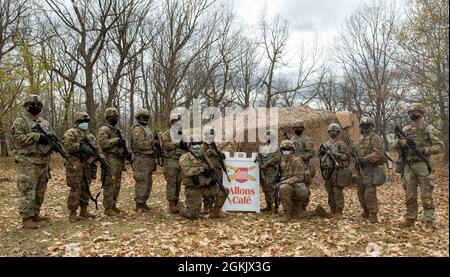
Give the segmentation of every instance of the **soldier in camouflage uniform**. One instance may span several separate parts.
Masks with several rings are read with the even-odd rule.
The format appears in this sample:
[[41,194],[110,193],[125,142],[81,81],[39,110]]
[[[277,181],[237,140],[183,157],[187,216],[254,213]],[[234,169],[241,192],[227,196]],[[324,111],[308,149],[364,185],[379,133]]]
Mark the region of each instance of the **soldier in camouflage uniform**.
[[[406,194],[406,204],[407,210],[404,221],[399,225],[402,227],[412,227],[417,219],[418,210],[417,199],[417,188],[420,187],[422,201],[426,226],[433,228],[435,219],[435,206],[432,194],[434,186],[433,182],[434,178],[432,172],[428,172],[427,164],[419,158],[416,153],[409,148],[406,140],[401,139],[397,142],[396,146],[402,154],[402,158],[404,166],[402,174],[403,180],[403,184]],[[434,127],[423,120],[426,113],[425,108],[422,103],[413,103],[408,109],[408,114],[411,120],[411,124],[403,128],[403,132],[414,140],[418,148],[430,162],[431,155],[438,154],[442,152],[444,146],[442,142],[438,137],[439,131]]]
[[81,219],[77,214],[78,207],[81,207],[80,212],[80,216],[84,218],[95,218],[95,215],[90,213],[87,208],[91,197],[89,187],[92,180],[96,179],[97,167],[95,163],[96,160],[92,153],[81,142],[85,137],[98,152],[99,150],[99,146],[95,137],[88,129],[88,123],[90,119],[89,115],[85,112],[77,112],[74,117],[75,125],[74,127],[65,132],[62,143],[68,155],[68,161],[65,162],[66,174],[66,179],[68,187],[70,187],[70,191],[67,202],[67,206],[70,213],[69,216],[69,222],[73,223]]
[[[202,147],[201,142],[196,141],[189,144],[189,152],[181,156],[179,161],[182,172],[183,185],[185,186],[185,192],[186,198],[185,207],[181,209],[180,214],[182,216],[189,219],[198,219],[201,212],[202,200],[204,196],[211,197],[214,199],[214,203],[210,213],[210,218],[223,218],[227,215],[220,211],[226,199],[226,195],[222,192],[217,184],[211,184],[212,179],[211,176],[216,173],[212,164],[206,157],[206,162],[208,162],[209,166],[202,161],[199,157],[202,153]],[[210,167],[214,170],[212,172],[207,169]]]
[[122,131],[117,126],[119,119],[119,114],[116,108],[107,108],[104,113],[104,115],[107,125],[103,126],[99,129],[98,136],[99,144],[106,158],[110,171],[108,176],[104,176],[103,198],[104,214],[108,216],[115,216],[122,212],[117,206],[117,201],[120,191],[122,175],[122,171],[124,170],[125,163],[125,159],[131,160],[131,154],[126,149],[126,142]]
[[132,127],[130,143],[133,156],[132,164],[134,172],[135,188],[135,195],[134,200],[136,203],[136,212],[141,213],[147,213],[151,210],[146,203],[150,196],[152,185],[152,176],[157,167],[156,160],[155,145],[159,143],[159,141],[154,139],[154,135],[148,126],[148,122],[150,118],[149,110],[141,109],[136,112],[135,117],[137,123]]
[[[275,186],[274,181],[274,177],[276,173],[278,166],[280,162],[280,155],[279,151],[271,153],[259,153],[258,157],[260,164],[260,175],[261,184],[265,198],[266,203],[266,207],[260,210],[263,212],[268,212],[272,211],[274,200],[274,188]],[[267,130],[264,138],[265,140],[261,147],[269,146],[270,142],[276,139],[275,136],[276,133],[272,130]]]
[[361,179],[358,183],[357,189],[359,201],[363,210],[362,217],[370,220],[371,223],[378,223],[377,215],[378,211],[377,187],[374,183],[374,170],[385,162],[384,153],[384,146],[382,138],[374,132],[375,120],[370,117],[362,117],[360,121],[361,138],[360,139],[357,148],[359,164],[361,165],[360,172]]
[[334,218],[341,219],[342,217],[344,206],[344,199],[343,184],[339,184],[337,176],[338,170],[342,170],[349,166],[348,146],[339,137],[341,130],[340,126],[334,123],[329,125],[328,129],[328,133],[331,139],[327,141],[324,145],[330,148],[338,164],[334,164],[328,155],[324,155],[320,152],[321,166],[322,173],[325,180],[325,185],[328,195],[328,203]]
[[309,202],[310,193],[309,188],[305,183],[307,176],[303,160],[295,155],[295,147],[292,141],[286,140],[280,144],[281,160],[281,165],[282,176],[280,184],[280,200],[283,206],[284,213],[281,222],[286,223],[290,221],[293,217],[302,218],[309,218],[314,216],[331,217],[319,204],[314,211],[307,211],[305,203]]
[[307,173],[311,176],[307,179],[311,180],[315,175],[315,170],[314,166],[310,162],[311,158],[313,158],[315,154],[314,145],[313,141],[308,136],[304,135],[304,129],[305,129],[303,120],[299,120],[295,122],[292,130],[294,134],[290,139],[294,144],[295,146],[295,155],[299,157],[304,161],[306,167]]
[[[180,142],[172,141],[170,130],[170,128],[163,133],[161,137],[162,143],[162,147],[164,154],[165,160],[163,170],[165,179],[167,184],[166,189],[166,199],[169,204],[169,213],[178,213],[183,204],[179,201],[179,197],[181,185],[181,170],[179,162],[179,158],[185,153],[186,143],[182,139]],[[180,113],[173,112],[170,116],[170,121],[171,127],[175,124],[180,121],[182,117]],[[179,131],[182,132],[181,128]]]
[[48,140],[40,134],[32,130],[34,126],[38,124],[47,132],[51,132],[50,125],[46,120],[39,116],[42,108],[42,103],[38,95],[30,95],[26,97],[23,105],[24,109],[23,113],[14,121],[11,131],[11,135],[15,150],[15,157],[17,165],[17,187],[20,199],[19,212],[22,219],[22,224],[25,229],[34,229],[38,227],[36,222],[48,220],[50,218],[40,215],[41,206],[43,202],[48,180],[50,176],[50,169],[49,164],[52,151]]

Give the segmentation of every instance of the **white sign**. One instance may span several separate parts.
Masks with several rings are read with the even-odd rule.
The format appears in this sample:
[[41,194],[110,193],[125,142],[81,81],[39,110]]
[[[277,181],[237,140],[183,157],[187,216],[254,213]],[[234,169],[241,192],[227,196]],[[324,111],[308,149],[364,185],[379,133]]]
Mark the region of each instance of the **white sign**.
[[230,180],[231,182],[228,181],[227,176],[223,173],[223,180],[224,186],[230,190],[228,197],[223,207],[223,211],[231,211],[260,212],[260,190],[259,186],[260,182],[259,167],[259,163],[255,162],[257,154],[253,152],[252,157],[248,158],[246,153],[238,152],[232,157],[229,152],[224,152],[226,157],[225,162]]

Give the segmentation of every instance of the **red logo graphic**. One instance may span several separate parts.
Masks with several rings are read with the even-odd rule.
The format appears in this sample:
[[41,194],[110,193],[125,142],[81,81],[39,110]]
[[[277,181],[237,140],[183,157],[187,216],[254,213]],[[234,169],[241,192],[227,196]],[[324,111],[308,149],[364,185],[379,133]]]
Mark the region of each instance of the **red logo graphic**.
[[239,183],[244,183],[248,181],[248,174],[249,168],[238,168],[235,172],[236,175],[235,180]]

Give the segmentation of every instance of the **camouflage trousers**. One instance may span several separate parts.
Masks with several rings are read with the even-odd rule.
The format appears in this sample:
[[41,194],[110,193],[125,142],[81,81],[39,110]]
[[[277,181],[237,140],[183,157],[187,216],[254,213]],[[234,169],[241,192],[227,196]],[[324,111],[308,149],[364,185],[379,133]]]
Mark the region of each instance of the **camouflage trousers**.
[[72,211],[76,211],[79,206],[83,207],[88,206],[89,202],[89,193],[88,188],[90,185],[92,180],[96,179],[96,168],[95,164],[89,164],[86,162],[82,162],[75,160],[65,164],[66,172],[66,179],[67,185],[70,189],[70,190],[67,202],[67,206],[68,210]]
[[134,201],[139,204],[145,203],[149,199],[152,187],[152,175],[156,168],[156,163],[154,157],[147,155],[136,155],[132,162],[134,172],[133,176],[135,181],[135,194]]
[[378,210],[377,187],[372,184],[373,177],[373,168],[369,168],[365,169],[363,168],[361,172],[361,179],[357,186],[357,193],[360,204],[364,211],[369,214],[378,214]]
[[185,194],[186,198],[185,203],[185,207],[179,213],[184,217],[192,219],[198,219],[201,213],[201,210],[203,197],[211,198],[215,200],[214,201],[210,211],[214,212],[218,212],[222,207],[225,202],[226,198],[225,194],[223,193],[217,185],[213,185],[215,186],[205,187],[191,186],[185,187]]
[[31,217],[39,215],[41,207],[43,202],[49,176],[49,164],[40,164],[24,163],[22,162],[18,164],[17,171],[17,187],[20,199],[19,208],[19,213],[22,219],[24,220]]
[[179,164],[178,159],[170,158],[166,158],[164,164],[163,172],[167,184],[166,187],[166,201],[173,201],[178,202],[181,188],[181,169]]
[[[215,200],[215,195],[204,195],[203,198],[203,203],[204,211],[206,212],[210,212],[213,207]],[[223,178],[223,172],[221,168],[215,168],[217,176],[219,176],[219,178]]]
[[300,183],[296,184],[280,184],[280,201],[283,207],[285,213],[290,213],[291,216],[298,217],[307,217],[307,215],[305,203],[309,202],[309,198],[310,194],[309,189],[304,183]]
[[424,219],[427,221],[435,221],[435,206],[433,196],[432,194],[434,186],[433,181],[434,181],[434,177],[431,173],[428,177],[428,170],[426,164],[423,162],[414,163],[406,164],[404,168],[403,177],[403,186],[405,190],[406,194],[406,206],[407,210],[405,218],[410,219],[416,220],[418,216],[417,189],[420,187],[420,192],[424,213]]
[[330,179],[327,181],[325,181],[325,186],[328,196],[328,204],[330,208],[332,214],[337,213],[341,213],[343,212],[345,200],[344,199],[344,191],[343,187],[336,186],[336,182],[337,176],[336,172],[333,172]]
[[118,197],[120,192],[122,175],[123,168],[125,163],[123,158],[119,158],[112,156],[107,156],[107,161],[110,168],[110,174],[105,177],[103,191],[103,205],[105,209],[116,207]]
[[261,177],[261,184],[265,199],[266,203],[266,204],[270,204],[274,203],[274,186],[275,186],[273,178],[277,171],[273,170],[266,170]]

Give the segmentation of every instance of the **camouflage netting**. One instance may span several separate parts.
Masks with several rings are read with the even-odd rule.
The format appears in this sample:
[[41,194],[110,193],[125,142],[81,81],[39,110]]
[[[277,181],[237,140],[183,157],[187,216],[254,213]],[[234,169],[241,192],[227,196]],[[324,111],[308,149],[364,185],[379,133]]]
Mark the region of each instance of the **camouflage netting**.
[[[305,126],[305,134],[312,138],[317,154],[320,145],[330,138],[327,133],[328,124],[335,123],[340,123],[342,127],[346,130],[356,144],[359,137],[358,119],[355,115],[349,112],[341,112],[335,113],[330,111],[316,110],[306,106],[296,107],[278,108],[278,137],[279,143],[281,143],[283,134],[288,131],[288,137],[293,136],[290,132],[293,125],[298,119],[303,119]],[[228,142],[218,143],[223,151],[227,151],[232,153],[237,152],[244,152],[248,155],[258,151],[258,143],[254,142],[247,142],[248,130],[253,128],[255,131],[257,124],[256,120],[251,120],[248,125],[248,115],[256,112],[255,109],[245,110],[241,115],[244,117],[234,116],[227,116],[219,118],[210,123],[216,130],[225,125],[227,123],[233,122],[234,130],[238,130],[238,132],[243,132],[244,142]],[[319,181],[320,175],[318,168],[318,159],[317,156],[311,162],[316,165],[317,172],[315,180]],[[269,112],[267,112],[266,128],[274,129],[277,126],[269,126],[270,120]],[[222,127],[223,136],[226,130]],[[258,112],[267,110],[256,109]],[[239,127],[236,127],[237,119]]]

